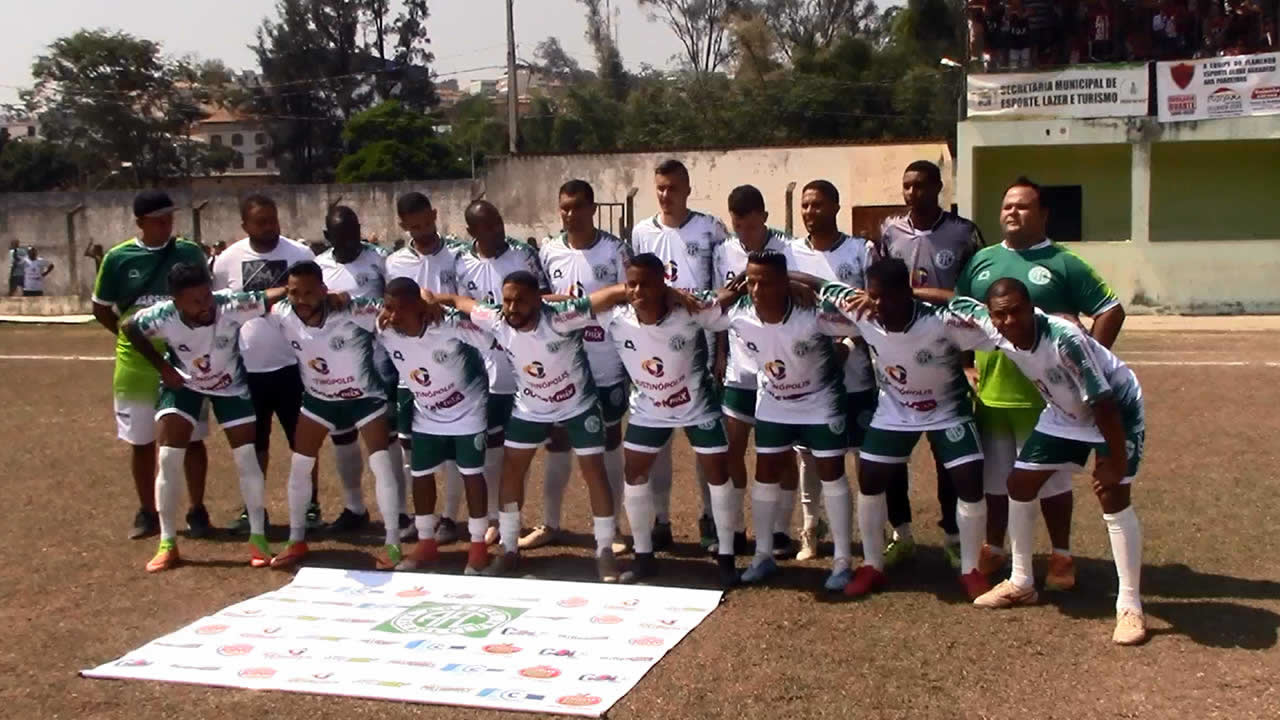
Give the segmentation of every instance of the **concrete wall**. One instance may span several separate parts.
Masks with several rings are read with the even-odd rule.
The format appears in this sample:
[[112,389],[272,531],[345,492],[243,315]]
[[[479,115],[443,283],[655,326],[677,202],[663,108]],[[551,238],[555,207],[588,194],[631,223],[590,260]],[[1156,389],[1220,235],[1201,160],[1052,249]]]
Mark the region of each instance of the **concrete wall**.
[[1229,142],[1162,142],[1153,145],[1151,165],[1152,201],[1151,240],[1157,242],[1173,241],[1248,240],[1280,237],[1280,146],[1280,142],[1272,140],[1238,140]]

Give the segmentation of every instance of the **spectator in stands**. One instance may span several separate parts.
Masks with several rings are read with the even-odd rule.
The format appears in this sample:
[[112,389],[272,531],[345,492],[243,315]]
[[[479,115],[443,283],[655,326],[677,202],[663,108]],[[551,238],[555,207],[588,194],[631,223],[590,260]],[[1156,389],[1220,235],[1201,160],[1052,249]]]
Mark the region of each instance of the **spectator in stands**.
[[1112,0],[1091,0],[1086,12],[1087,56],[1091,62],[1111,62],[1116,54],[1115,36],[1118,17]]
[[1261,46],[1262,13],[1258,5],[1250,0],[1229,0],[1226,16],[1226,28],[1224,34],[1224,55],[1240,55],[1256,52]]
[[1166,60],[1191,56],[1193,18],[1183,0],[1164,0],[1152,20],[1152,35],[1156,58]]
[[971,63],[975,63],[983,72],[990,69],[990,57],[988,53],[986,41],[986,12],[984,0],[970,0],[966,6],[966,19],[968,39],[968,58]]
[[1029,29],[1031,65],[1051,65],[1057,63],[1055,49],[1060,43],[1058,23],[1054,7],[1057,3],[1053,0],[1023,0],[1024,10]]
[[990,67],[996,69],[1002,69],[1008,67],[1008,39],[1005,26],[1006,10],[1002,0],[992,0],[987,6],[984,15],[986,44]]
[[9,296],[21,295],[23,289],[25,265],[27,256],[25,251],[21,248],[18,239],[11,240],[8,256],[10,270],[9,275]]
[[1263,21],[1262,42],[1258,52],[1274,52],[1280,49],[1280,37],[1277,36],[1277,23],[1275,17],[1268,17]]
[[1010,0],[1005,20],[1004,30],[1009,51],[1008,67],[1013,70],[1022,70],[1031,68],[1031,31],[1030,24],[1021,0]]

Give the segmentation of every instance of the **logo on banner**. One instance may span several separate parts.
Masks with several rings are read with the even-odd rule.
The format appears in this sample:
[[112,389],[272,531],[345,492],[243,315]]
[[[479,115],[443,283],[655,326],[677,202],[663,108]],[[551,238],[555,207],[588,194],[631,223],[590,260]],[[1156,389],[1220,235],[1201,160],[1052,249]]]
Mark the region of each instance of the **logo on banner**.
[[587,598],[574,596],[558,601],[557,605],[566,608],[577,608],[586,606],[589,603]]
[[483,638],[524,614],[527,609],[490,605],[425,602],[415,606],[376,626],[374,630],[386,632],[461,636],[475,638]]
[[578,694],[574,695],[564,696],[557,699],[557,703],[566,706],[581,707],[599,704],[602,700],[600,697],[583,694]]
[[1195,73],[1195,65],[1190,63],[1179,63],[1169,67],[1171,78],[1178,87],[1184,90],[1188,88],[1194,79]]
[[522,669],[518,673],[524,677],[538,679],[549,679],[554,678],[560,675],[561,671],[554,667],[547,665],[541,665]]
[[1243,113],[1243,97],[1236,91],[1228,87],[1220,87],[1208,96],[1206,103],[1206,111],[1211,116],[1235,116]]

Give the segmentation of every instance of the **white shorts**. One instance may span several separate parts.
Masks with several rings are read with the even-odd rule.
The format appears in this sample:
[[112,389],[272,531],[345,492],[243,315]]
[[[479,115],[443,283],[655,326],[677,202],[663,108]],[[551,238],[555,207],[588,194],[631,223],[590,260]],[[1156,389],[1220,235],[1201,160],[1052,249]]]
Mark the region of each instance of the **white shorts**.
[[[118,438],[133,446],[148,445],[156,441],[156,410],[155,403],[132,400],[116,397],[114,401],[114,410],[117,426],[117,434]],[[208,411],[208,403],[204,403],[197,423],[191,437],[191,441],[202,441],[209,435]]]
[[[1014,467],[1020,448],[1019,440],[1012,432],[992,432],[988,430],[980,433],[980,441],[984,457],[983,470],[985,495],[1008,495],[1008,478]],[[1053,473],[1042,487],[1038,495],[1039,499],[1049,498],[1071,492],[1073,475],[1072,469],[1060,469]]]

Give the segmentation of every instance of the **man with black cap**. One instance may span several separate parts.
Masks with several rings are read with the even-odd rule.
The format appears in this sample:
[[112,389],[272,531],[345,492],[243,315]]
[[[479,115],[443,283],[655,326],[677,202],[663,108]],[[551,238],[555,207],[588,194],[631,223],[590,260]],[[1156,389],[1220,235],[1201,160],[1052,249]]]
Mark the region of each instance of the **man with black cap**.
[[[169,299],[166,280],[169,269],[180,263],[204,264],[204,256],[198,244],[172,237],[176,206],[165,192],[155,190],[139,192],[132,205],[140,234],[110,249],[103,257],[93,292],[94,317],[117,338],[113,378],[114,408],[119,438],[132,446],[131,468],[140,505],[129,537],[133,540],[159,533],[159,521],[155,504],[156,451],[155,407],[160,385],[160,375],[133,347],[120,330],[124,320],[148,306]],[[203,502],[207,457],[203,441],[208,432],[207,420],[202,417],[185,458],[185,471],[192,506],[186,517],[191,536],[203,537],[212,530]]]

